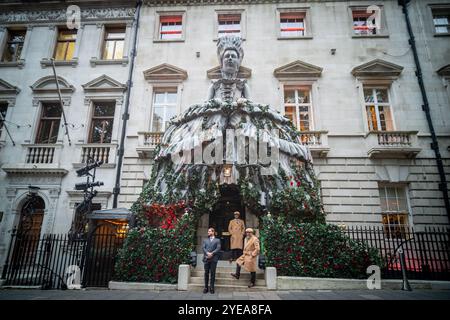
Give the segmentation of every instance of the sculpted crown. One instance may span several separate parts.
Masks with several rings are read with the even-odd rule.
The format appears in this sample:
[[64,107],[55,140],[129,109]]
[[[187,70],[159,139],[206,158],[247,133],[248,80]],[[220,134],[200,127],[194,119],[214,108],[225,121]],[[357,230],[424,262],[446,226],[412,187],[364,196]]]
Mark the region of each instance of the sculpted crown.
[[223,36],[218,39],[217,44],[217,54],[220,62],[222,59],[223,55],[227,49],[228,51],[229,49],[234,50],[238,53],[239,57],[239,60],[242,62],[244,54],[243,48],[241,47],[242,41],[241,37],[235,36]]

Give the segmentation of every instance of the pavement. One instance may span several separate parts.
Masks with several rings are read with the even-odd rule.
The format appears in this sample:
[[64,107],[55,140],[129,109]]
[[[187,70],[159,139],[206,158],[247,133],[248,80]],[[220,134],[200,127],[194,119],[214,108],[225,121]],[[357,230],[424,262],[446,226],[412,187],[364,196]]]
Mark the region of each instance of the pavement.
[[88,289],[78,290],[50,290],[28,289],[0,289],[0,300],[450,300],[450,290],[415,290],[410,292],[398,290],[317,290],[292,291],[269,291],[247,292],[216,292],[215,294],[195,292],[189,291],[185,292],[171,291],[140,291],[124,290]]

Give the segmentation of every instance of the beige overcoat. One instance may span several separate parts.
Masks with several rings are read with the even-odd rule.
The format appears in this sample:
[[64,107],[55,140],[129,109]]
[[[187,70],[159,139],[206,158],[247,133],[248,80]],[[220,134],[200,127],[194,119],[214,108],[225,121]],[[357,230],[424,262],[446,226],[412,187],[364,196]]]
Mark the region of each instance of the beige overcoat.
[[233,219],[229,221],[228,231],[231,235],[230,242],[230,249],[242,249],[243,247],[243,241],[245,228],[245,224],[243,220],[241,219]]
[[256,236],[252,235],[251,237],[246,243],[243,250],[243,255],[236,260],[236,263],[244,267],[246,271],[251,272],[256,272],[257,262],[257,256],[259,255],[260,249],[259,239]]

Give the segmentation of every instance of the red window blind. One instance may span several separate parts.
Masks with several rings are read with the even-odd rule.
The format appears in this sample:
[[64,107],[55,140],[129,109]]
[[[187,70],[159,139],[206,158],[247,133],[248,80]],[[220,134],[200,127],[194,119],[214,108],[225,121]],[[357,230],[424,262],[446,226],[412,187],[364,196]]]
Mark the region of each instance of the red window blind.
[[239,14],[219,14],[218,18],[220,22],[230,21],[233,22],[240,22],[241,18],[241,15]]
[[160,18],[160,22],[163,23],[181,23],[182,21],[182,16],[173,16],[169,15],[167,16],[161,16]]
[[305,13],[301,12],[294,12],[290,13],[281,13],[280,15],[280,19],[303,19],[305,17]]
[[281,32],[301,32],[305,31],[304,24],[305,13],[303,12],[290,12],[286,13],[281,13],[280,16],[281,28]]
[[372,14],[373,13],[369,13],[365,11],[360,10],[362,11],[353,11],[352,14],[353,18],[367,18],[371,16]]

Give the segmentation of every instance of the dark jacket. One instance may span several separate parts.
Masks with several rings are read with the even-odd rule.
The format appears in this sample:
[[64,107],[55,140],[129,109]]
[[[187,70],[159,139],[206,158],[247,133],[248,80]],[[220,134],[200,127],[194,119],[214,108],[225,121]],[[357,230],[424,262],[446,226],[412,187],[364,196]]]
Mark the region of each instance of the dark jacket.
[[213,254],[213,258],[209,261],[216,262],[219,260],[219,259],[221,247],[221,243],[219,238],[215,238],[211,241],[209,237],[203,241],[202,247],[204,255],[203,258],[203,262],[207,262],[207,252],[212,252]]

